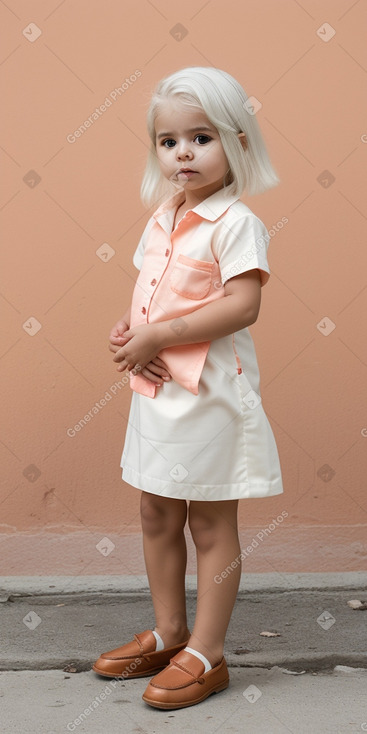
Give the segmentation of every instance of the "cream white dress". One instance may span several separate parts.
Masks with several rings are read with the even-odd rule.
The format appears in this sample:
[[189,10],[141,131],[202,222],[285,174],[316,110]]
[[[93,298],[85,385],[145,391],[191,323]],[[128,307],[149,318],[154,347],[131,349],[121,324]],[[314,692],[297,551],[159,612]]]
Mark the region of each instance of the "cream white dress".
[[212,501],[273,496],[283,492],[281,468],[275,439],[261,400],[259,370],[253,341],[248,327],[234,333],[235,347],[242,366],[241,375],[234,368],[232,334],[211,342],[199,384],[199,394],[195,395],[172,380],[162,385],[154,399],[133,391],[129,418],[121,461],[123,480],[134,487],[165,497],[201,501]]

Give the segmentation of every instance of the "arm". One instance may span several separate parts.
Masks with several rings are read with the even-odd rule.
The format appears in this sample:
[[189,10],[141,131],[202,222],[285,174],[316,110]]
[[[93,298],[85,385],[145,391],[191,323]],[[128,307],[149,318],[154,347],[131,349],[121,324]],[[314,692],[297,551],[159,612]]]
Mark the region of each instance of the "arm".
[[[125,332],[130,328],[131,309],[130,306],[123,316],[115,325],[111,330],[109,338],[109,350],[115,353],[118,351],[122,344],[126,343],[129,339],[124,336]],[[141,374],[155,384],[162,385],[162,381],[169,381],[171,377],[165,366],[164,362],[157,357],[155,357],[142,369]]]
[[109,339],[112,343],[118,338],[122,336],[125,331],[129,329],[130,325],[130,319],[131,307],[125,312],[123,317],[119,320],[111,330]]
[[156,324],[161,348],[166,347],[213,340],[233,333],[250,325],[256,321],[260,307],[261,295],[260,276],[259,271],[254,269],[229,279],[224,286],[225,294],[224,298],[213,301],[199,309],[179,319],[174,319]]
[[129,339],[115,354],[114,361],[120,362],[119,371],[126,369],[131,370],[138,364],[143,368],[165,347],[209,341],[231,334],[256,322],[260,306],[261,294],[260,273],[256,268],[229,279],[224,286],[225,293],[224,297],[205,305],[180,319],[173,319],[157,323],[140,325],[126,332],[125,337]]

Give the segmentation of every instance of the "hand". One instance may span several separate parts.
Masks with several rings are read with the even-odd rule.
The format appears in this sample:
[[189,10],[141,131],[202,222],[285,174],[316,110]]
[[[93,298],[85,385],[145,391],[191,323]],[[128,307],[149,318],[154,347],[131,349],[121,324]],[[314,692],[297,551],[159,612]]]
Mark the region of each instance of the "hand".
[[113,344],[117,344],[121,346],[124,342],[123,337],[124,332],[129,329],[129,324],[121,318],[115,325],[111,330],[109,337],[110,342]]
[[[111,340],[112,342],[116,341],[123,346],[115,352],[113,361],[121,363],[116,369],[119,371],[138,369],[141,371],[151,362],[156,358],[161,348],[159,336],[159,330],[155,324],[142,324],[123,332],[123,336]],[[113,342],[111,343],[110,350],[112,351]]]
[[157,357],[147,364],[147,365],[140,373],[145,377],[152,382],[157,385],[162,385],[162,381],[167,382],[172,378],[166,367],[165,363],[158,357]]
[[[152,361],[148,363],[144,369],[138,372],[138,374],[142,374],[144,376],[149,380],[155,384],[160,386],[162,384],[162,380],[166,382],[171,379],[171,375],[168,371],[164,362],[157,356]],[[109,347],[110,351],[116,353],[120,349],[120,345],[115,344],[111,343]]]
[[123,336],[125,332],[129,330],[129,325],[124,319],[120,319],[111,330],[109,337],[110,342],[109,346],[109,350],[115,353],[126,343],[129,339]]

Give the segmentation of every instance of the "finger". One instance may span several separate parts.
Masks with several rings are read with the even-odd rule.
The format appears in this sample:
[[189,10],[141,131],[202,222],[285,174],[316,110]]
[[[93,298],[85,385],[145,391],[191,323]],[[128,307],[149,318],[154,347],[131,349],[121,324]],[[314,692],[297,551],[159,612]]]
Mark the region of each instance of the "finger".
[[162,369],[161,375],[167,377],[168,377],[170,380],[172,376],[168,370],[165,364],[159,357],[155,357],[152,361],[152,363],[156,365]]
[[167,381],[172,377],[170,375],[164,367],[161,367],[155,364],[155,360],[152,360],[147,366],[148,369],[154,374],[159,376]]
[[166,366],[164,362],[157,356],[155,358],[151,360],[153,364],[157,364],[156,365],[161,367],[166,368]]
[[125,371],[128,367],[126,360],[124,360],[116,367],[117,371],[121,372]]
[[[113,361],[117,362],[121,362],[125,360],[124,350],[119,348],[116,352],[114,358],[113,356]],[[126,363],[127,365],[127,362]]]
[[147,368],[149,367],[145,367],[142,371],[142,375],[158,386],[162,386],[162,378],[152,372]]
[[124,330],[120,329],[122,328],[116,325],[111,331],[109,337],[112,338],[117,338],[120,336],[122,336]]
[[112,328],[110,333],[109,338],[117,338],[123,336],[124,332],[127,330],[128,326],[125,322],[119,322]]
[[129,341],[129,339],[128,337],[118,336],[116,337],[110,337],[110,341],[112,344],[121,345],[122,345],[128,341]]

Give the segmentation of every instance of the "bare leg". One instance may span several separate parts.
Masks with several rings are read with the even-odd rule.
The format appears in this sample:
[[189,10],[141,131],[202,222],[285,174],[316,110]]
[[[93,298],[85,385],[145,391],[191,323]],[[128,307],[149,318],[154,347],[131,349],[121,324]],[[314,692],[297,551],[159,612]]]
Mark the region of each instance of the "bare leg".
[[187,560],[187,550],[184,529],[187,516],[187,505],[186,500],[164,497],[143,491],[141,497],[141,519],[143,534],[143,545],[145,561],[156,619],[155,631],[161,636],[166,647],[174,646],[188,639],[190,632],[187,626],[185,584],[185,576]]
[[[238,590],[241,574],[241,563],[237,521],[238,500],[216,501],[191,501],[189,507],[189,525],[196,548],[198,580],[197,585],[197,608],[194,628],[187,645],[200,652],[214,665],[222,658],[225,638]],[[235,566],[228,569],[226,578],[219,576],[233,561]]]

